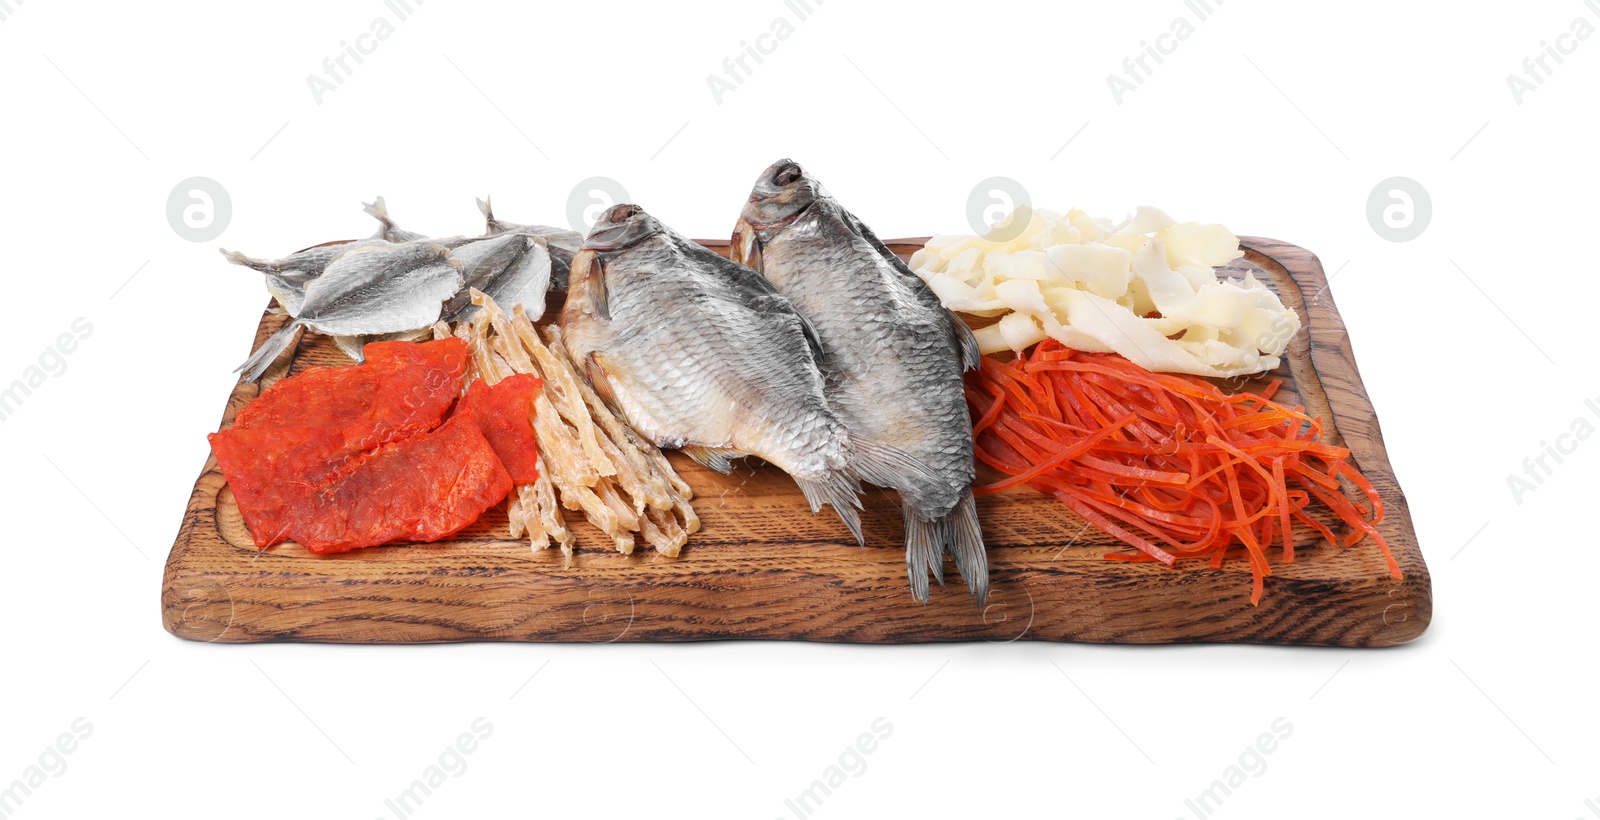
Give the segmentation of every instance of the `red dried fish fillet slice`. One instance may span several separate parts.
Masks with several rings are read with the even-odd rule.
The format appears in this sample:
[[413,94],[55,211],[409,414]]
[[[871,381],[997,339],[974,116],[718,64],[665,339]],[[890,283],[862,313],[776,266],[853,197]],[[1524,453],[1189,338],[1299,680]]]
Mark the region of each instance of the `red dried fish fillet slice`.
[[366,455],[364,451],[347,447],[342,430],[336,427],[314,428],[275,428],[259,430],[231,429],[211,434],[208,439],[256,546],[263,549],[287,538],[318,487],[353,469]]
[[362,460],[355,469],[314,494],[304,515],[291,525],[290,537],[314,553],[332,553],[397,541],[432,541],[447,537],[474,522],[486,510],[503,499],[512,489],[512,479],[471,417],[456,416],[434,431],[383,446]]
[[375,342],[364,347],[366,362],[356,366],[312,368],[275,384],[237,414],[234,429],[336,427],[344,430],[349,447],[365,450],[437,427],[460,392],[470,351],[466,341],[451,338],[428,342]]
[[542,385],[542,380],[530,374],[518,374],[506,378],[491,387],[481,380],[474,381],[457,407],[454,416],[471,415],[515,482],[519,484],[531,483],[538,478],[537,459],[537,445],[531,421],[533,397]]

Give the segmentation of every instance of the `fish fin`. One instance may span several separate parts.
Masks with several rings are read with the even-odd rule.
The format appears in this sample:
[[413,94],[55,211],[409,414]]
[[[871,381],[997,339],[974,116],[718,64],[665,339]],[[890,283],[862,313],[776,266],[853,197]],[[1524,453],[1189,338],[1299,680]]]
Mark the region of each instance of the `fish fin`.
[[591,250],[583,250],[575,255],[570,266],[567,287],[569,293],[568,304],[573,302],[572,296],[576,294],[588,302],[587,312],[605,321],[610,321],[611,317],[608,299],[608,292],[604,282],[604,266],[597,254]]
[[687,446],[679,450],[702,465],[721,474],[729,474],[733,468],[732,460],[745,457],[745,453],[730,449]]
[[909,497],[903,497],[902,502],[905,537],[907,573],[913,596],[919,603],[927,604],[930,591],[929,574],[943,587],[943,563],[944,543],[949,540],[948,525],[938,520],[931,521],[924,518],[922,513]]
[[762,271],[762,249],[759,238],[753,226],[742,218],[737,222],[731,243],[730,252],[732,260],[758,271]]
[[902,260],[878,238],[869,227],[851,212],[845,210],[841,207],[845,221],[887,261],[898,271],[905,273],[912,273]]
[[[943,303],[922,278],[903,260],[883,243],[868,226],[852,213],[841,207],[842,217],[846,224],[851,228],[879,253],[894,271],[905,278],[918,299],[930,310],[943,309]],[[965,369],[976,367],[981,358],[981,353],[969,330],[965,339],[959,337],[961,333],[957,330],[957,346],[962,349]],[[960,326],[960,320],[952,317]]]
[[976,598],[976,605],[983,606],[989,590],[989,568],[980,523],[977,516],[974,496],[969,487],[963,494],[959,503],[943,520],[947,525],[951,536],[946,545],[970,591]]
[[362,335],[340,335],[332,337],[335,344],[345,355],[358,364],[364,363],[364,347],[368,339]]
[[822,344],[820,335],[806,315],[796,310],[795,315],[799,318],[801,329],[812,352],[815,361],[818,367],[826,373],[828,366],[828,357]]
[[817,514],[824,503],[831,506],[859,545],[865,546],[859,515],[861,505],[859,497],[860,489],[859,483],[851,476],[843,472],[836,472],[820,480],[794,479],[806,498],[812,512]]
[[301,322],[295,321],[272,335],[243,363],[234,371],[244,373],[245,382],[257,382],[276,360],[282,352],[294,342],[303,326]]
[[610,382],[603,363],[598,353],[592,352],[585,357],[583,364],[584,373],[598,397],[618,415],[622,415],[620,404]]
[[847,445],[850,468],[856,477],[873,485],[891,488],[914,497],[925,507],[946,508],[956,501],[947,482],[920,460],[891,445],[858,435],[851,435]]
[[609,304],[609,295],[604,276],[605,269],[597,257],[591,261],[589,274],[586,280],[591,300],[597,316],[603,320],[608,321],[612,319]]
[[952,331],[962,358],[963,370],[971,370],[976,368],[981,364],[982,354],[978,343],[971,329],[955,312],[947,310]]

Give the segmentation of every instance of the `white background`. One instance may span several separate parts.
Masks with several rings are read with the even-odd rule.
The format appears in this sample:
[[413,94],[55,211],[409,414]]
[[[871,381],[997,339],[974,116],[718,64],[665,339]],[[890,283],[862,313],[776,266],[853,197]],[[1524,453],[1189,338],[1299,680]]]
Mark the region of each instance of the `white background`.
[[[1186,805],[1281,716],[1294,732],[1216,812],[1217,817],[1587,817],[1600,796],[1595,730],[1594,500],[1600,441],[1582,441],[1535,491],[1514,497],[1506,478],[1581,417],[1600,427],[1594,348],[1597,36],[1580,42],[1519,105],[1505,80],[1582,16],[1600,26],[1600,11],[1577,2],[1292,4],[1228,0],[1119,104],[1105,79],[1190,9],[1179,3],[824,4],[803,22],[783,3],[425,4],[318,103],[305,79],[390,10],[380,2],[102,3],[9,0],[0,35],[0,232],[5,238],[2,385],[19,376],[80,316],[94,331],[0,427],[4,449],[0,786],[21,775],[76,717],[94,729],[16,816],[393,817],[384,807],[480,716],[495,730],[415,816],[609,816],[794,817],[785,806],[881,716],[894,732],[816,812],[817,817],[1052,816],[1195,817]],[[765,643],[691,645],[221,646],[181,642],[160,629],[161,564],[265,301],[260,279],[219,259],[218,246],[269,256],[372,230],[359,204],[381,193],[404,226],[444,234],[479,230],[473,198],[492,192],[505,219],[563,223],[575,183],[602,175],[687,235],[725,238],[757,172],[780,156],[794,156],[884,237],[968,230],[966,200],[979,180],[1002,175],[1024,183],[1034,203],[1118,217],[1140,204],[1313,248],[1326,263],[1434,578],[1434,626],[1408,648],[1354,651],[1235,646],[1136,648],[1016,643],[883,648]],[[1386,242],[1368,225],[1366,199],[1380,179],[1411,177],[1432,195],[1432,224],[1412,242]],[[232,220],[218,240],[187,242],[167,221],[168,193],[194,175],[217,180],[232,198]],[[782,15],[796,31],[718,103],[705,79]]]

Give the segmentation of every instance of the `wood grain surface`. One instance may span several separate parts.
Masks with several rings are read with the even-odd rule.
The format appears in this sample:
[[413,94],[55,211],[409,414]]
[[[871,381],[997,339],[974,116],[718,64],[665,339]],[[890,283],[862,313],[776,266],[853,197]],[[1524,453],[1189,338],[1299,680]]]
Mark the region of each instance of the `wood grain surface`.
[[[1213,569],[1198,561],[1170,567],[1103,560],[1118,544],[1044,495],[1023,487],[978,500],[992,571],[992,596],[980,609],[957,580],[919,606],[907,589],[899,505],[887,491],[868,489],[862,518],[869,546],[857,547],[830,511],[811,516],[793,482],[773,467],[744,463],[730,476],[718,475],[673,452],[672,461],[694,490],[704,526],[676,560],[642,549],[630,556],[617,555],[599,532],[569,513],[581,549],[569,568],[555,549],[534,553],[526,542],[509,540],[504,513],[495,510],[448,542],[375,548],[319,558],[291,542],[256,551],[213,457],[208,460],[192,492],[164,574],[161,604],[164,627],[178,637],[199,641],[381,643],[473,641],[694,641],[738,638],[873,643],[1042,640],[1142,644],[1217,642],[1388,647],[1417,639],[1431,622],[1431,585],[1404,496],[1390,466],[1376,416],[1361,382],[1351,345],[1316,256],[1291,244],[1245,237],[1246,257],[1230,265],[1228,276],[1255,270],[1301,316],[1304,326],[1276,375],[1287,382],[1279,400],[1299,401],[1324,419],[1331,440],[1351,448],[1352,459],[1382,493],[1388,510],[1381,528],[1406,574],[1394,581],[1371,541],[1343,550],[1302,531],[1294,565],[1275,564],[1259,607],[1249,604],[1251,577],[1244,559]],[[312,365],[349,364],[327,338],[308,333],[264,378],[265,385]],[[258,385],[239,384],[228,399],[222,425],[259,392]],[[269,311],[258,326],[256,345],[287,321]],[[920,247],[921,239],[888,243],[903,256]],[[727,243],[704,243],[725,252]]]

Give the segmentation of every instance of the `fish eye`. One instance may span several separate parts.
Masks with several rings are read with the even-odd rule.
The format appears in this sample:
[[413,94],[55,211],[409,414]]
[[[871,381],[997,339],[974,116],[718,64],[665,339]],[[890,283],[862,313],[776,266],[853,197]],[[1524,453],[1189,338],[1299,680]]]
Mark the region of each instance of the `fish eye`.
[[778,185],[783,186],[787,186],[799,181],[803,174],[803,171],[798,164],[790,163],[779,169],[774,178],[774,182]]
[[626,221],[642,213],[641,209],[637,206],[632,204],[621,204],[612,208],[606,215],[606,221],[617,223]]

